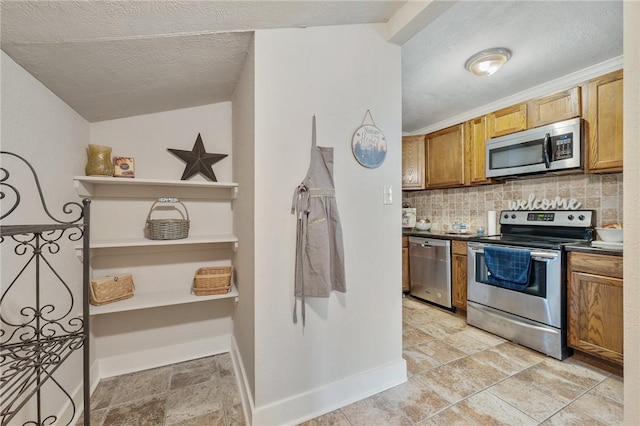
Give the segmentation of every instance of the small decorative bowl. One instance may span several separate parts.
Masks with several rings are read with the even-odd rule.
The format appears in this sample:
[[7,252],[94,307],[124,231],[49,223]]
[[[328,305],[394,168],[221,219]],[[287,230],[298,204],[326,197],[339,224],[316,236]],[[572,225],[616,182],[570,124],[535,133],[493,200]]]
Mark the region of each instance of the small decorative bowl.
[[415,227],[418,230],[423,231],[427,231],[431,229],[432,224],[430,223],[426,223],[416,222]]
[[599,237],[602,241],[609,242],[623,242],[623,229],[607,228],[596,228],[597,233]]

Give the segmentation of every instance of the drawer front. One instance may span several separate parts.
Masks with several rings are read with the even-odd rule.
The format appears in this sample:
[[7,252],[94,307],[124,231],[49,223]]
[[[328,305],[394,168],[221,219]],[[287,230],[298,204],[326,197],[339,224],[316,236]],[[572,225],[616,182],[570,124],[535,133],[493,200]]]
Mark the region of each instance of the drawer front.
[[570,264],[572,272],[581,272],[623,279],[623,256],[616,256],[575,252],[569,253]]
[[461,241],[453,240],[452,243],[452,254],[464,255],[465,257],[467,254],[467,242],[465,241]]

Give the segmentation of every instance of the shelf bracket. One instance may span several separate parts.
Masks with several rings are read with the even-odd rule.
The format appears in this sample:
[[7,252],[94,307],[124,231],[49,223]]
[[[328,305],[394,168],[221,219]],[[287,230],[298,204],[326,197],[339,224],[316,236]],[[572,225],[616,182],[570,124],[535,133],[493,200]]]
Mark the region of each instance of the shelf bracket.
[[74,185],[76,189],[76,191],[80,197],[92,197],[93,195],[93,184],[89,182],[74,180]]
[[232,187],[230,191],[231,191],[231,199],[236,199],[237,197],[238,191],[238,187],[236,186],[234,187]]
[[233,252],[237,252],[238,248],[238,243],[237,241],[232,243],[232,248]]

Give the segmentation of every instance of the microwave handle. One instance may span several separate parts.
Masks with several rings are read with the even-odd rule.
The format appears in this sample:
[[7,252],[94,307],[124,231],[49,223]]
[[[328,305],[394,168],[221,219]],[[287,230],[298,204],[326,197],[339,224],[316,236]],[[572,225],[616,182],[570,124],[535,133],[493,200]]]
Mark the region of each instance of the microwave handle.
[[545,136],[543,144],[543,155],[545,164],[547,169],[551,168],[550,167],[551,157],[551,138],[549,133],[546,133]]

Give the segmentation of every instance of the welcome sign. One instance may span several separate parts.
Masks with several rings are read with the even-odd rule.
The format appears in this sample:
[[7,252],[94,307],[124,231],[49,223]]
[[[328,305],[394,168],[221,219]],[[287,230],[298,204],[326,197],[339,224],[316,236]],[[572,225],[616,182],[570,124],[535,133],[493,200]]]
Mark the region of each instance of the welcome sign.
[[558,196],[550,200],[548,199],[536,199],[535,193],[531,193],[526,200],[523,199],[519,200],[509,201],[509,209],[512,210],[576,210],[580,208],[581,202],[575,199],[570,199],[562,198]]

